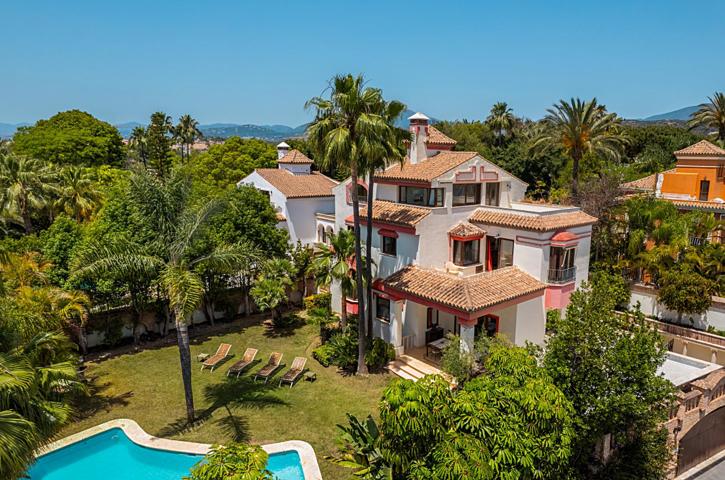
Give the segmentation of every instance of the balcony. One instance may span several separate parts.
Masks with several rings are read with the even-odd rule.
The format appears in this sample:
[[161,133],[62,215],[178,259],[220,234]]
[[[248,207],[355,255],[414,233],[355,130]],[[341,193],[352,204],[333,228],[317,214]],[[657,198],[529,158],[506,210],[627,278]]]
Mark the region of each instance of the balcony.
[[576,266],[566,268],[550,268],[548,275],[548,283],[555,284],[563,284],[568,283],[574,281],[576,274]]

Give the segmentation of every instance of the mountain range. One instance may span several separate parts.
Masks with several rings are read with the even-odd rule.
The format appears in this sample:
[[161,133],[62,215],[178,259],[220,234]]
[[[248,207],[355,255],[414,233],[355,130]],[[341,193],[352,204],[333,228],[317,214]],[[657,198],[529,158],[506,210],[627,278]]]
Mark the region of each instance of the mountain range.
[[[303,136],[308,124],[293,127],[281,124],[267,125],[222,123],[200,124],[200,129],[206,138],[227,138],[231,136],[252,137],[272,141],[276,141]],[[669,121],[680,122],[688,120],[693,112],[697,110],[700,106],[689,106],[680,109],[639,119],[636,123],[643,122],[665,122]],[[0,123],[0,138],[10,138],[20,126],[31,125],[28,123],[11,124],[7,123]],[[144,124],[134,121],[115,124],[123,138],[128,138],[135,127],[144,126]],[[396,123],[399,127],[408,128],[408,118],[415,112],[409,109],[404,112]],[[431,118],[431,123],[437,123],[439,119]]]

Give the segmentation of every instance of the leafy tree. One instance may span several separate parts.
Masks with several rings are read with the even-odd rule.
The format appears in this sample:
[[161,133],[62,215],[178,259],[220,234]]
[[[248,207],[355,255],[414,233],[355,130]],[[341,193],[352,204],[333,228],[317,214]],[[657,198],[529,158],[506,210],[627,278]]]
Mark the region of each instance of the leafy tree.
[[669,309],[678,313],[678,321],[681,321],[683,314],[701,314],[707,311],[712,302],[713,286],[713,282],[694,272],[681,269],[675,269],[665,273],[659,286],[657,293],[658,301],[665,305]]
[[[32,460],[36,450],[51,440],[70,419],[71,411],[69,397],[84,390],[78,378],[76,360],[69,343],[63,335],[50,333],[40,333],[25,343],[6,347],[0,354],[0,416],[0,478],[17,478],[22,476]],[[0,329],[6,329],[8,325],[0,324]]]
[[[556,332],[548,338],[543,359],[544,367],[557,385],[573,405],[575,414],[574,431],[570,464],[578,478],[596,479],[625,478],[658,479],[664,477],[664,467],[669,458],[665,437],[661,435],[661,423],[666,420],[674,387],[656,372],[665,359],[666,349],[658,332],[644,320],[643,315],[638,311],[631,320],[613,313],[618,294],[607,282],[598,282],[593,286],[585,285],[573,293],[565,317],[558,321]],[[610,458],[602,459],[595,455],[595,448],[608,434],[613,435],[618,446]],[[628,457],[635,450],[641,454]]]
[[189,475],[184,480],[273,480],[274,476],[266,468],[268,457],[267,453],[259,446],[253,446],[240,443],[233,443],[222,446],[215,445],[202,461],[193,467]]
[[3,216],[7,219],[22,225],[26,234],[31,233],[34,229],[33,216],[47,206],[56,187],[56,174],[50,166],[39,161],[25,157],[20,157],[12,154],[0,156],[0,201],[2,205]]
[[90,245],[84,255],[77,260],[76,275],[92,277],[110,272],[122,275],[135,275],[139,272],[152,277],[158,271],[158,280],[175,322],[188,421],[193,422],[195,416],[191,378],[191,361],[188,328],[192,314],[201,303],[204,295],[204,283],[195,267],[201,262],[217,265],[221,268],[230,268],[242,259],[234,245],[218,245],[213,251],[201,258],[189,256],[194,250],[194,243],[208,226],[209,220],[223,205],[215,199],[197,208],[189,204],[189,183],[182,177],[155,178],[144,172],[138,172],[131,178],[131,194],[140,214],[156,231],[155,242],[148,248],[128,240],[115,245]]
[[263,310],[270,310],[272,314],[272,319],[275,323],[279,318],[279,309],[287,300],[287,286],[283,280],[279,278],[262,276],[251,289],[251,295],[257,305]]
[[354,272],[351,266],[351,261],[354,255],[354,235],[350,230],[341,229],[338,233],[331,236],[329,245],[318,244],[318,253],[314,262],[316,282],[319,286],[329,287],[333,281],[338,281],[341,289],[341,323],[343,327],[347,325],[347,311],[345,299],[352,295],[355,289]]
[[71,110],[59,113],[46,120],[40,120],[33,126],[21,127],[13,137],[13,150],[18,154],[63,166],[69,164],[89,166],[108,165],[121,165],[124,159],[124,149],[121,135],[115,127],[106,122],[100,121],[88,113],[77,110]]
[[571,99],[569,103],[562,100],[550,110],[544,120],[545,128],[534,143],[535,147],[544,150],[563,150],[572,161],[572,179],[571,192],[575,201],[579,202],[579,172],[580,164],[585,154],[590,153],[613,160],[618,160],[621,156],[626,139],[622,133],[620,126],[621,121],[616,114],[607,112],[605,106],[599,104],[595,98],[586,102],[579,99]]
[[625,182],[650,174],[663,171],[672,168],[675,162],[674,152],[697,142],[701,137],[683,128],[672,125],[650,124],[637,124],[635,125],[623,125],[622,129],[629,141],[625,146],[624,159],[628,164],[628,168],[625,172]]
[[203,193],[214,193],[233,189],[236,184],[256,168],[267,168],[276,167],[277,154],[275,148],[268,143],[258,139],[243,139],[239,137],[230,137],[221,144],[212,145],[207,151],[195,156],[185,167],[194,180],[198,188],[206,189]]
[[76,166],[70,166],[60,170],[59,183],[55,207],[73,217],[78,221],[89,220],[101,203],[102,197],[101,191],[98,187],[94,173],[91,170]]
[[714,130],[710,135],[720,146],[725,148],[725,95],[721,92],[715,92],[713,96],[708,98],[709,103],[700,106],[699,110],[694,112],[689,122],[690,128],[703,127]]
[[155,169],[159,176],[165,177],[170,173],[172,164],[173,156],[171,150],[171,137],[173,130],[173,125],[171,117],[162,112],[156,112],[151,115],[150,123],[146,129],[145,136],[146,149],[149,166]]
[[486,119],[486,123],[491,129],[494,132],[497,143],[502,144],[506,137],[511,137],[513,134],[513,129],[517,122],[517,120],[513,113],[513,111],[506,102],[496,102],[491,109],[489,115]]
[[48,272],[48,279],[51,284],[62,287],[66,284],[69,276],[69,268],[75,247],[82,241],[83,236],[83,232],[80,224],[67,216],[61,214],[54,222],[51,226],[40,234],[41,246],[41,252],[46,260],[50,262],[51,266]]
[[148,160],[148,147],[145,127],[138,126],[133,128],[132,132],[129,139],[129,146],[132,152],[134,152],[145,166],[147,166]]
[[[315,119],[308,128],[308,137],[317,152],[321,167],[326,169],[333,165],[346,165],[350,171],[351,184],[356,186],[360,177],[369,168],[375,167],[366,163],[369,158],[378,159],[390,140],[390,126],[381,114],[384,103],[381,90],[365,86],[364,77],[347,74],[334,77],[330,83],[330,98],[315,97],[306,102],[306,107],[315,109]],[[361,237],[358,188],[351,188],[355,242],[355,260],[357,275],[356,283],[359,302],[358,336],[359,335],[358,374],[367,374],[367,368],[365,363],[366,339],[366,322],[364,294],[365,267],[362,261]]]
[[181,153],[182,163],[186,157],[186,159],[190,158],[192,145],[199,139],[203,138],[203,134],[199,128],[198,121],[193,118],[188,114],[185,114],[180,117],[177,125],[173,129],[174,138],[181,146]]

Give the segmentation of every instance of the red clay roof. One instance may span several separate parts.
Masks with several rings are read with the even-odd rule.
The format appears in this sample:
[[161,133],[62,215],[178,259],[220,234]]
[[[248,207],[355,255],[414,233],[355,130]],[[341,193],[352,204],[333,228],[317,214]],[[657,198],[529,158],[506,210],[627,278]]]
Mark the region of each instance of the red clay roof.
[[704,201],[692,200],[681,200],[665,198],[660,199],[673,203],[677,207],[689,209],[699,209],[711,211],[716,211],[725,212],[725,202]]
[[332,188],[336,186],[337,182],[326,176],[317,172],[306,174],[296,175],[285,169],[275,168],[255,169],[256,172],[277,189],[287,198],[308,198],[333,196]]
[[486,231],[472,224],[467,221],[462,221],[455,225],[450,229],[448,231],[449,235],[459,237],[471,237],[484,236],[486,233]]
[[314,162],[301,152],[298,150],[295,149],[291,150],[276,162],[286,164],[311,164]]
[[655,173],[632,181],[626,182],[620,185],[620,189],[621,188],[625,190],[655,191],[657,176],[659,174]]
[[453,145],[457,144],[457,141],[447,136],[433,126],[428,126],[428,137],[427,142],[428,144],[445,145]]
[[574,211],[566,211],[559,213],[552,213],[543,215],[522,213],[507,211],[503,209],[497,210],[482,208],[478,208],[469,218],[469,222],[487,225],[492,225],[537,231],[549,231],[593,224],[597,222],[597,218],[590,215],[580,210]]
[[683,149],[674,152],[675,156],[688,156],[692,155],[699,156],[725,156],[725,150],[717,146],[706,140],[702,140]]
[[387,288],[470,313],[494,306],[532,293],[543,292],[547,286],[528,274],[513,266],[464,277],[410,265],[384,279],[384,284]]
[[478,155],[478,152],[464,152],[442,151],[439,153],[430,157],[419,163],[415,164],[411,164],[408,158],[405,159],[403,165],[397,164],[390,167],[383,172],[376,174],[376,179],[385,180],[401,180],[425,182],[429,182],[464,163]]
[[[430,213],[430,209],[423,207],[413,206],[380,200],[373,201],[373,221],[387,223],[409,227],[413,227]],[[367,219],[367,206],[360,206],[360,215],[361,219]]]

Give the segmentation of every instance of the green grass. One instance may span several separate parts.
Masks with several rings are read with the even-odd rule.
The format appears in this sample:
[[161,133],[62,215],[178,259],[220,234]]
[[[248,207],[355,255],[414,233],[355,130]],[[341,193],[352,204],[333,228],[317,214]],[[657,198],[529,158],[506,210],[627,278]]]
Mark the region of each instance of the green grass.
[[[130,418],[139,423],[144,430],[155,436],[207,443],[222,443],[237,439],[261,444],[292,440],[305,440],[314,447],[325,480],[350,478],[350,471],[333,465],[323,458],[336,450],[337,424],[346,422],[346,411],[361,417],[375,411],[383,389],[391,377],[386,374],[371,375],[366,378],[342,375],[333,367],[324,369],[310,355],[317,344],[318,327],[305,325],[283,335],[269,334],[258,320],[235,323],[232,332],[192,339],[194,400],[200,420],[192,427],[186,425],[184,400],[179,365],[178,351],[175,345],[121,355],[101,362],[89,362],[86,375],[90,380],[92,395],[79,404],[79,419],[63,431],[65,436],[115,418]],[[259,369],[273,351],[282,352],[287,369],[295,356],[307,356],[307,367],[318,375],[315,382],[300,381],[292,388],[276,386],[283,368],[267,386],[252,383],[250,373]],[[213,353],[220,342],[232,343],[234,358],[212,372],[199,370],[201,365],[194,360],[200,352]],[[263,360],[249,369],[238,379],[230,379],[225,376],[229,366],[241,357],[246,347],[259,348],[257,358]]]

